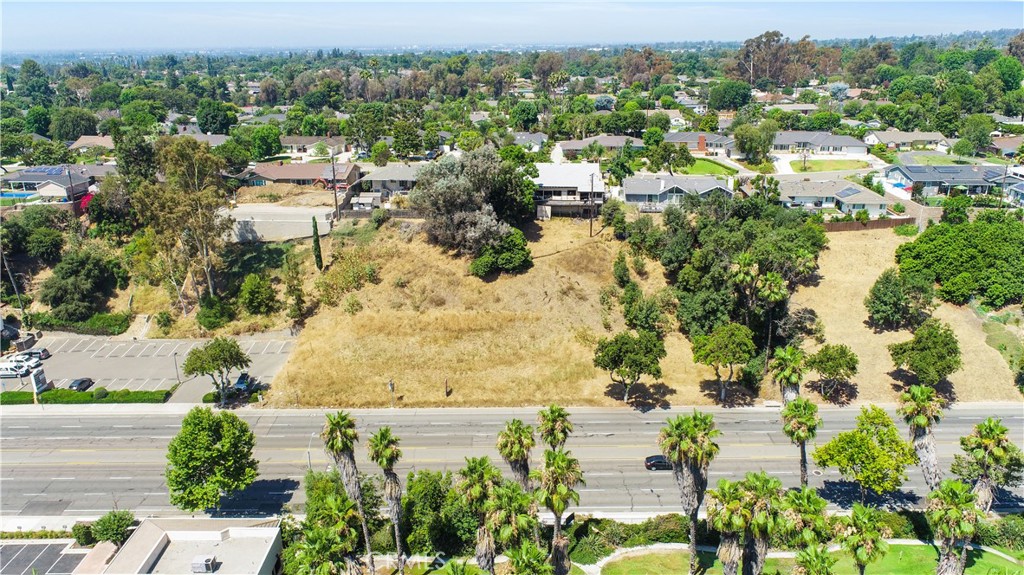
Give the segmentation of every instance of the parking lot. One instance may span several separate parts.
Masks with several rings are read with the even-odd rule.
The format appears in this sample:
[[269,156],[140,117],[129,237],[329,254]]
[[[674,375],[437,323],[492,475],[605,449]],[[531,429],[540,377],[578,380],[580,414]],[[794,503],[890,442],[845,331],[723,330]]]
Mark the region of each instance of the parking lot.
[[85,553],[80,551],[68,552],[69,543],[23,543],[5,542],[0,544],[0,575],[66,575],[72,573],[85,557]]
[[[197,387],[209,392],[208,378],[189,378],[180,370],[190,350],[203,344],[203,340],[113,340],[103,337],[64,337],[52,338],[44,336],[34,347],[46,347],[53,356],[43,361],[43,368],[47,378],[58,388],[66,388],[74,378],[92,378],[96,387],[103,387],[110,391],[126,389],[136,391],[151,391],[169,389],[179,381],[199,380]],[[285,339],[262,339],[248,338],[238,340],[241,347],[253,360],[248,372],[265,384],[269,384],[290,353],[295,340]],[[19,379],[3,379],[3,390],[30,389],[28,378]]]

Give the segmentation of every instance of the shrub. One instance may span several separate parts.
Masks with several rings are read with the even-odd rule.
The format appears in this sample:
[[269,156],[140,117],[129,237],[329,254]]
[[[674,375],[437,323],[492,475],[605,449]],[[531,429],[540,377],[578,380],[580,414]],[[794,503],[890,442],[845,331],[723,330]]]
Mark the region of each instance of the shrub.
[[118,335],[127,331],[131,324],[132,316],[131,312],[122,312],[118,313],[97,313],[90,317],[85,323],[85,327],[97,333],[103,334]]
[[253,403],[258,403],[259,401],[259,396],[258,392],[252,392],[249,397],[248,399],[248,403],[252,404]]
[[477,258],[471,264],[469,272],[478,277],[484,277],[495,272],[515,273],[529,268],[532,264],[532,258],[524,235],[520,230],[513,228],[508,232],[496,244],[485,247]]
[[202,403],[218,403],[220,399],[220,395],[219,392],[208,392],[202,396]]
[[349,294],[345,301],[344,308],[345,312],[350,315],[354,315],[362,310],[363,306],[355,294]]
[[633,268],[639,276],[643,278],[647,276],[647,270],[645,261],[642,256],[638,255],[632,259]]
[[867,210],[862,209],[857,211],[854,215],[854,220],[858,222],[863,224],[867,224],[870,220],[870,216]]
[[897,235],[905,237],[912,237],[917,235],[918,231],[917,225],[912,223],[908,223],[897,226],[893,228],[894,232]]
[[235,318],[235,312],[232,306],[227,302],[215,296],[207,296],[200,301],[200,310],[196,316],[197,322],[204,328],[210,330],[216,329],[225,325]]
[[277,307],[276,293],[268,278],[254,273],[246,276],[240,289],[238,300],[242,307],[251,314],[266,315],[272,312]]
[[343,250],[332,264],[329,270],[317,278],[315,285],[321,296],[322,301],[328,305],[336,305],[342,302],[341,296],[360,289],[367,283],[377,283],[379,278],[377,265],[371,261],[366,251],[360,248]]
[[130,511],[124,510],[113,510],[104,515],[95,522],[92,527],[92,531],[98,541],[109,541],[118,546],[128,539],[129,531],[135,521],[135,517]]
[[613,266],[613,276],[619,287],[626,287],[626,285],[630,283],[630,275],[628,266],[626,262],[626,256],[624,252],[620,251],[615,260]]
[[985,545],[1003,547],[1016,551],[1024,550],[1024,514],[1011,514],[993,522],[983,521],[978,524],[978,534],[975,542]]
[[26,245],[26,250],[29,255],[40,259],[48,263],[53,263],[60,259],[61,251],[64,245],[64,239],[62,234],[58,230],[50,228],[40,228],[34,230],[29,234]]
[[640,524],[640,529],[649,543],[682,543],[688,541],[689,519],[679,514],[667,514],[657,516],[647,520]]
[[155,317],[156,323],[160,328],[166,331],[173,325],[173,319],[169,312],[165,311],[160,311],[162,312],[157,313]]
[[389,220],[391,216],[388,210],[380,208],[375,208],[371,213],[370,221],[374,228],[379,229]]
[[87,547],[97,543],[90,524],[84,523],[75,523],[72,528],[71,533],[77,544],[82,547]]
[[26,323],[37,329],[60,330],[74,333],[92,335],[118,335],[126,332],[131,323],[132,316],[131,312],[109,313],[98,313],[91,316],[85,321],[65,321],[48,312],[26,313]]
[[903,214],[906,212],[906,208],[904,204],[900,203],[895,203],[892,207],[893,212],[897,214]]
[[93,398],[97,400],[101,400],[106,398],[109,394],[108,390],[104,387],[98,387],[93,390]]

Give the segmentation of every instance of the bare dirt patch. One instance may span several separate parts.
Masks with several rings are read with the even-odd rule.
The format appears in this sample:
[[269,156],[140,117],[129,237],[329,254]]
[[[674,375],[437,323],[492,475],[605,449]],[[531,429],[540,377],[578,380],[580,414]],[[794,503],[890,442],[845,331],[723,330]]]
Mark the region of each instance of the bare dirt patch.
[[[485,282],[467,274],[468,259],[453,257],[424,242],[421,235],[404,242],[393,228],[382,232],[370,247],[381,266],[379,283],[355,292],[363,310],[350,316],[343,306],[323,309],[308,321],[287,364],[275,379],[269,400],[275,405],[377,407],[391,404],[386,382],[394,379],[399,406],[519,406],[558,402],[571,405],[622,405],[618,397],[608,396],[610,378],[592,366],[593,347],[597,339],[625,328],[619,310],[610,313],[611,331],[602,326],[601,288],[612,283],[611,266],[621,244],[606,234],[589,239],[587,223],[558,218],[538,225],[531,233],[535,266],[524,274]],[[676,332],[666,337],[667,358],[663,362],[664,379],[660,382],[647,382],[639,407],[647,409],[710,403],[701,390],[700,382],[714,377],[708,369],[693,364],[689,342]],[[648,293],[665,284],[659,267],[650,262],[648,278],[642,282]]]
[[[237,203],[275,203],[285,206],[305,207],[334,206],[334,192],[315,187],[307,187],[290,184],[271,183],[263,186],[240,187],[237,192]],[[339,202],[344,193],[339,191]]]
[[[829,247],[819,259],[821,282],[816,287],[801,287],[793,297],[793,304],[814,309],[823,322],[826,341],[830,343],[846,343],[860,358],[859,374],[855,377],[856,391],[849,400],[855,403],[896,401],[905,379],[895,372],[886,345],[910,339],[911,334],[908,330],[877,332],[867,325],[867,315],[863,301],[874,282],[884,270],[895,265],[894,255],[897,247],[910,239],[895,235],[891,230],[829,233]],[[950,324],[959,341],[963,357],[963,369],[951,375],[952,395],[959,401],[1019,401],[1020,395],[1013,386],[1010,370],[998,351],[986,345],[982,322],[970,309],[944,303],[933,313],[936,317]],[[816,385],[811,394],[816,395]]]

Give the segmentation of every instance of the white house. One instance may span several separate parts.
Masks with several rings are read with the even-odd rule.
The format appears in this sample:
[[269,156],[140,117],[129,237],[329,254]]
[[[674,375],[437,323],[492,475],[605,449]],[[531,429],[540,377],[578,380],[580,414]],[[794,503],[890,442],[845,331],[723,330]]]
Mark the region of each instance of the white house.
[[734,195],[729,181],[722,181],[710,176],[677,176],[653,174],[627,177],[623,182],[623,189],[626,203],[637,206],[642,212],[660,212],[670,205],[681,205],[687,196],[706,198],[714,194],[720,194],[730,197]]

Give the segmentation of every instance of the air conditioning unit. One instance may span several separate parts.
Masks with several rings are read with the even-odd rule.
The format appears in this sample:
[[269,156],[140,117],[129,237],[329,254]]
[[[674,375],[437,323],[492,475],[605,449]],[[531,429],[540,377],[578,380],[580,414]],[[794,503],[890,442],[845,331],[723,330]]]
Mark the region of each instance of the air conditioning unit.
[[215,556],[211,555],[198,555],[193,558],[191,566],[192,568],[192,573],[214,573],[216,562]]

